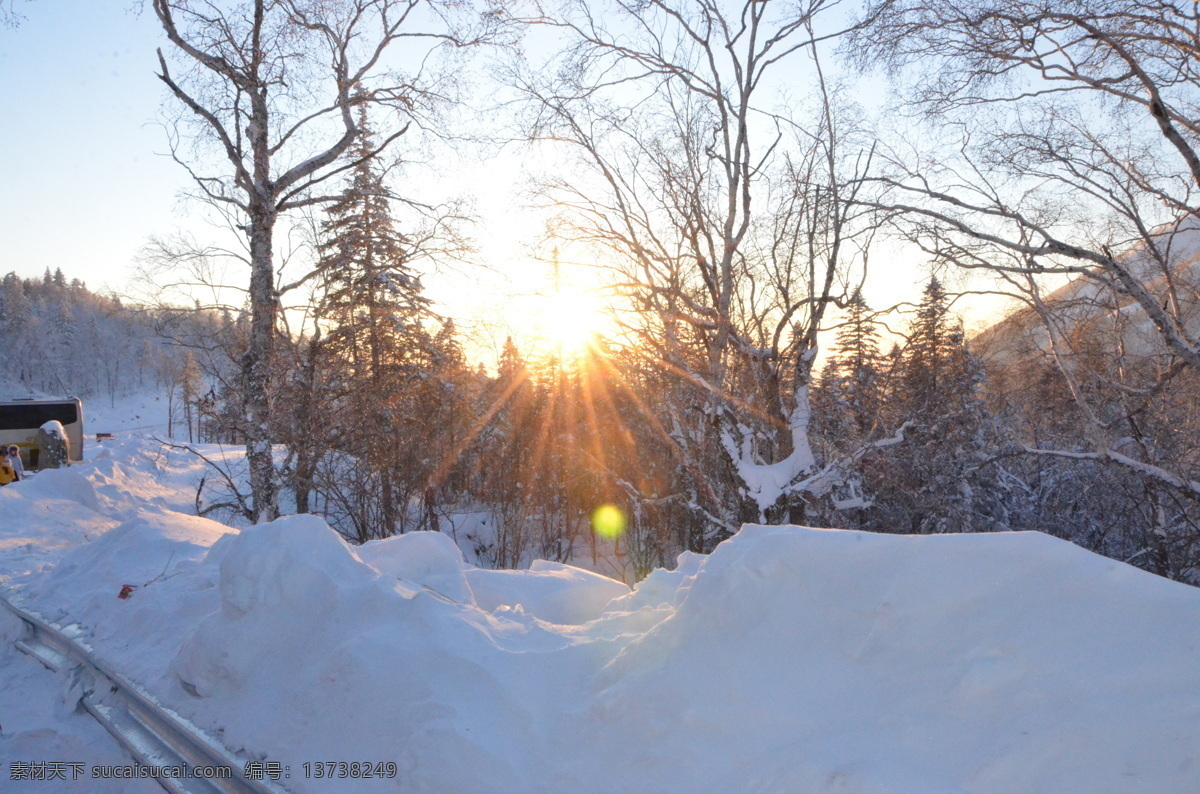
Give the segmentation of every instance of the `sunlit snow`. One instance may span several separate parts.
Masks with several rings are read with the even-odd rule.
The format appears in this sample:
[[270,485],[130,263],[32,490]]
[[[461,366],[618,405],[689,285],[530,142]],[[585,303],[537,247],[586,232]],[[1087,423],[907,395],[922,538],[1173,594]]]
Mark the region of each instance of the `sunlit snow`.
[[[0,572],[6,592],[53,621],[74,624],[96,654],[247,759],[278,761],[292,770],[285,787],[295,793],[350,790],[303,776],[302,764],[320,760],[393,761],[398,779],[356,781],[352,791],[1005,792],[1180,792],[1200,790],[1200,593],[1040,534],[899,536],[788,527],[747,527],[708,557],[684,554],[676,571],[655,571],[635,589],[572,566],[542,562],[527,571],[488,571],[469,565],[449,537],[419,533],[351,547],[316,516],[293,516],[241,531],[188,514],[202,466],[184,452],[164,450],[152,439],[122,436],[88,450],[88,462],[0,489]],[[4,616],[0,654],[0,761],[82,760],[92,764],[118,754],[85,718],[47,701],[64,694],[67,684],[12,650],[20,624]]]

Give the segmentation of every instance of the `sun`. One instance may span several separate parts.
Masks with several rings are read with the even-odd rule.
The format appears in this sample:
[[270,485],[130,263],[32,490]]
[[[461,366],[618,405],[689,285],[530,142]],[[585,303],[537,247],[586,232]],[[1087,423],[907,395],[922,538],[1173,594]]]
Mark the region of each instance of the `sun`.
[[604,308],[594,294],[582,291],[564,290],[545,296],[539,319],[540,334],[549,346],[561,355],[575,355],[585,352],[595,341],[604,329],[606,324]]

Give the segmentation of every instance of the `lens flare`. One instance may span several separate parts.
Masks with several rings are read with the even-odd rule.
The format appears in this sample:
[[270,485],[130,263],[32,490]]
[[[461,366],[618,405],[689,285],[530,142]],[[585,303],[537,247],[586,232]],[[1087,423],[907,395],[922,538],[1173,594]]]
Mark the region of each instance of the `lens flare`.
[[606,539],[613,540],[620,536],[626,528],[626,517],[620,509],[612,505],[603,505],[595,510],[592,515],[592,524],[595,532],[600,536]]

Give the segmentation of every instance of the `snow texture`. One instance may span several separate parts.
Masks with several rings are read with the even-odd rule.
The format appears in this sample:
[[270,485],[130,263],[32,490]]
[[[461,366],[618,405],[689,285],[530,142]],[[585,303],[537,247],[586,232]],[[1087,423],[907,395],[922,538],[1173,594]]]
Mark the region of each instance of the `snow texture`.
[[[291,516],[240,531],[185,513],[199,473],[193,460],[144,440],[116,439],[81,465],[0,489],[0,583],[24,605],[72,628],[99,656],[243,756],[289,764],[294,793],[348,790],[300,773],[305,760],[395,761],[398,780],[355,780],[354,792],[666,791],[691,792],[1200,792],[1200,592],[1038,534],[899,536],[790,527],[748,526],[709,556],[682,555],[675,571],[656,570],[635,589],[570,566],[541,562],[526,571],[488,571],[469,566],[448,536],[421,532],[352,548],[315,516]],[[39,672],[0,647],[0,760],[100,760],[115,752],[47,702],[65,683]],[[0,622],[6,642],[16,629]]]

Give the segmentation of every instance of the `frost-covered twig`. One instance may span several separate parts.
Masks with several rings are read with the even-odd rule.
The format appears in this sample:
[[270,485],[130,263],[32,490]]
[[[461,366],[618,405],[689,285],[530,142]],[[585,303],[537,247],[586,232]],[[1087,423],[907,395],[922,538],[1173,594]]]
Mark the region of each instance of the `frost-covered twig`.
[[1110,449],[1100,452],[1081,452],[1035,448],[1025,445],[1024,450],[1027,454],[1058,457],[1080,460],[1091,460],[1103,463],[1113,463],[1129,469],[1179,491],[1195,499],[1200,499],[1200,481],[1188,479],[1155,465],[1134,459]]

